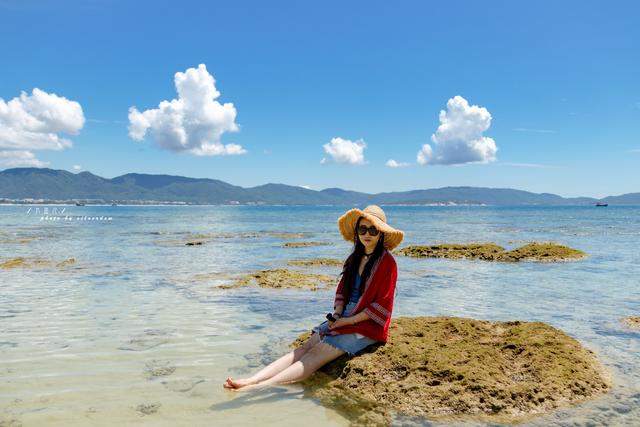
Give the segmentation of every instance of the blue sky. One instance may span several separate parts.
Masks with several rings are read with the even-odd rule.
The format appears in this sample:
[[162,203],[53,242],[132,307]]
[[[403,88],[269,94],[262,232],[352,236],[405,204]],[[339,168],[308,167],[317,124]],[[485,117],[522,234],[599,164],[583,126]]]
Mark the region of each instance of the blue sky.
[[[73,165],[108,178],[130,172],[159,173],[215,178],[245,187],[275,182],[319,188],[335,187],[368,192],[396,191],[458,185],[507,187],[572,196],[598,196],[640,191],[640,17],[638,2],[552,1],[526,2],[379,2],[375,1],[273,2],[18,1],[0,0],[0,97],[6,102],[35,87],[79,103],[86,121],[76,135],[67,136],[74,146],[59,150],[30,150],[50,168],[73,170]],[[157,108],[161,101],[177,98],[174,75],[201,64],[214,76],[220,103],[234,103],[239,131],[223,133],[219,142],[243,146],[244,154],[205,156],[161,148],[149,132],[143,141],[134,141],[128,133],[130,106],[141,111]],[[497,147],[495,158],[485,163],[417,164],[416,155],[424,144],[435,145],[431,138],[440,124],[438,113],[457,95],[491,113],[491,124],[480,136],[491,138]],[[334,138],[366,142],[361,165],[333,161],[323,147]],[[384,165],[390,158],[409,165],[395,169]]]

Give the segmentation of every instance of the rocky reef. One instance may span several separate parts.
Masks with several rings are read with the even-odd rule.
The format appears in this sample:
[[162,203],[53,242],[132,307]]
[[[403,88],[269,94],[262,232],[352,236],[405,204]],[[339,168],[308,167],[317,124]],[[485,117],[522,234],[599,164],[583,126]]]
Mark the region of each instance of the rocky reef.
[[314,290],[323,289],[335,283],[335,277],[322,274],[313,274],[287,269],[279,268],[275,269],[262,270],[248,274],[235,280],[233,283],[218,286],[219,289],[227,289],[255,285],[266,288],[293,288]]
[[[444,421],[473,419],[488,422],[516,422],[601,395],[610,389],[612,381],[593,353],[567,334],[545,323],[517,321],[495,322],[453,317],[400,317],[392,320],[387,344],[373,344],[354,357],[344,355],[324,366],[302,383],[308,395],[348,416],[354,425],[390,425],[395,418],[410,417],[437,419]],[[297,347],[308,338],[309,333],[304,333],[290,346]]]
[[342,266],[344,262],[338,259],[330,258],[311,258],[309,259],[292,260],[288,261],[288,265],[301,266]]
[[308,241],[302,241],[298,242],[287,242],[282,245],[284,247],[296,248],[300,247],[321,246],[326,245],[330,245],[331,243],[330,242]]
[[586,256],[585,252],[562,245],[550,242],[533,242],[515,249],[508,250],[494,243],[443,244],[431,245],[412,245],[394,251],[395,254],[420,258],[476,259],[490,261],[512,262],[523,261],[554,262],[580,259]]

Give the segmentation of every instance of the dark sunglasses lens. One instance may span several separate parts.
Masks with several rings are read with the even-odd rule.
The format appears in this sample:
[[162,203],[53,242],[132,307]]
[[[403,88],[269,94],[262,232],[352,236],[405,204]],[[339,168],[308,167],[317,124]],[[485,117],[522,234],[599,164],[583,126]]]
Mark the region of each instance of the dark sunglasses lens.
[[365,235],[368,231],[371,236],[375,236],[379,234],[379,230],[373,226],[367,227],[361,224],[358,228],[358,233],[361,235]]

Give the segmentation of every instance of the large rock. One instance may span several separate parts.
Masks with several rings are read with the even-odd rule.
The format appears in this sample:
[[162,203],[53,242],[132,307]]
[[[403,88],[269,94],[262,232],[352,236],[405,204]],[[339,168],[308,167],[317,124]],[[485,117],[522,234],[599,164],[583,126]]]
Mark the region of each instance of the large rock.
[[[452,317],[403,317],[392,320],[387,345],[374,344],[355,357],[344,355],[323,367],[303,383],[308,394],[347,416],[357,425],[389,425],[393,415],[432,418],[474,418],[490,422],[513,422],[577,403],[604,393],[610,389],[610,378],[591,351],[581,346],[579,342],[554,327],[541,322],[494,322]],[[299,337],[291,346],[296,347],[306,340],[308,333]]]
[[399,249],[394,252],[400,255],[422,258],[426,257],[433,258],[468,259],[477,259],[491,261],[513,262],[518,261],[537,261],[550,262],[581,259],[586,256],[585,252],[562,245],[550,242],[533,242],[512,250],[508,250],[493,243],[444,244],[432,245],[412,245]]

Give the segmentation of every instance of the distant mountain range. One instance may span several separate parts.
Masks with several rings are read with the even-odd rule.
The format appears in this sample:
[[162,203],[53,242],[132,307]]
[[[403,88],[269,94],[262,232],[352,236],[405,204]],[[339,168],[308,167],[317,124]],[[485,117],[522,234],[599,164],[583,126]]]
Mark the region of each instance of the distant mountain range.
[[332,188],[317,191],[297,186],[271,183],[254,187],[245,188],[214,179],[130,173],[110,179],[103,178],[88,172],[74,173],[46,168],[12,168],[0,172],[0,197],[4,202],[28,199],[43,199],[47,201],[67,201],[80,200],[86,202],[127,203],[174,202],[192,204],[267,204],[324,205],[409,204],[413,205],[432,204],[538,205],[590,205],[600,202],[618,205],[640,205],[640,193],[632,193],[600,199],[586,197],[566,198],[551,193],[535,193],[508,188],[452,187],[371,194]]

